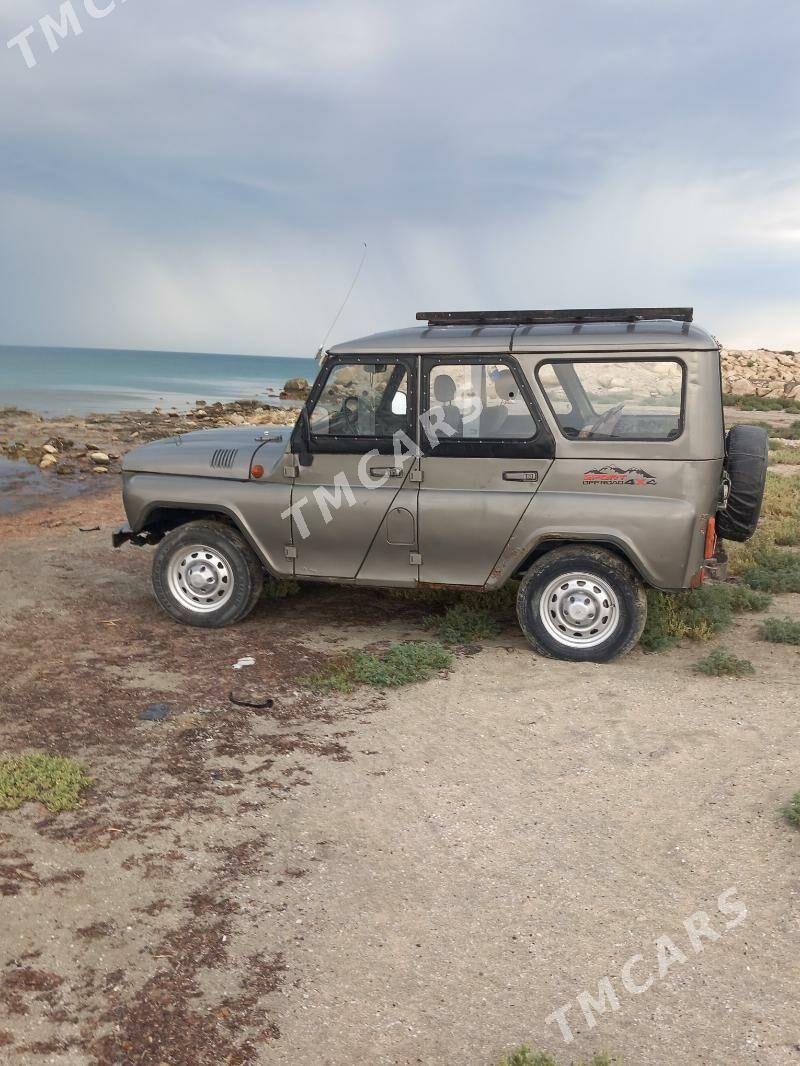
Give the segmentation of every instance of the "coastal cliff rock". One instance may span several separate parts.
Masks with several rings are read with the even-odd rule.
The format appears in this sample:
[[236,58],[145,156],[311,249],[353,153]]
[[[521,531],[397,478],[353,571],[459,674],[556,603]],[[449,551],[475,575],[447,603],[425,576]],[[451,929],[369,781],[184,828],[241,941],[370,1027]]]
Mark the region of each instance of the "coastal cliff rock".
[[738,396],[747,395],[792,399],[800,398],[800,353],[789,351],[778,352],[765,349],[748,350],[722,349],[722,371],[724,392]]

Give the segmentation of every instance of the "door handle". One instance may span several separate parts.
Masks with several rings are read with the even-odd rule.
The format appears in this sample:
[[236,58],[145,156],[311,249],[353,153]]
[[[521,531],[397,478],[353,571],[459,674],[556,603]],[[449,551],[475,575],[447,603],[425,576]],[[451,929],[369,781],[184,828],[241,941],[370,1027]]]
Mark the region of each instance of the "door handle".
[[525,471],[514,470],[510,471],[504,471],[502,475],[504,481],[508,481],[534,483],[538,482],[539,475],[537,471]]
[[395,467],[373,467],[369,469],[371,475],[387,475],[390,477],[403,477],[403,470]]

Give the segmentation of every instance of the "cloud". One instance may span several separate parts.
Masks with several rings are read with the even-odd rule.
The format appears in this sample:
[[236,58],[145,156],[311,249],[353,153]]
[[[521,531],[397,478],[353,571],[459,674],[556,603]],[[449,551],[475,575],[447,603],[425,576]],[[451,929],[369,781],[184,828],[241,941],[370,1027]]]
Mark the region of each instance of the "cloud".
[[[103,21],[84,21],[85,33],[50,55],[41,39],[34,42],[41,62],[30,72],[13,49],[0,58],[0,201],[4,216],[0,236],[0,315],[8,342],[110,345],[302,354],[315,350],[351,280],[364,239],[371,245],[366,268],[335,339],[410,322],[417,307],[694,302],[700,319],[727,341],[800,348],[800,223],[797,50],[800,8],[782,0],[758,12],[742,0],[706,3],[569,0],[539,9],[523,0],[411,0],[378,4],[362,0],[228,0],[176,0],[155,10],[143,0],[128,0]],[[0,33],[10,37],[47,10],[47,5],[8,0],[0,17]]]

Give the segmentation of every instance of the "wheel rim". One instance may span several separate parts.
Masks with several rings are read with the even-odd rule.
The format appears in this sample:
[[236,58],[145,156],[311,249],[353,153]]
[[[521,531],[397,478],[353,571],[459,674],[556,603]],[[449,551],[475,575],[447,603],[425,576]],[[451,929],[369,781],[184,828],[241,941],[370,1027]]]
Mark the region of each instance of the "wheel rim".
[[617,629],[620,623],[620,612],[617,596],[607,582],[592,574],[575,572],[563,575],[552,581],[545,590],[540,601],[540,618],[548,634],[561,645],[573,648],[581,647],[590,648],[607,641]]
[[230,562],[216,549],[203,545],[192,545],[177,549],[170,561],[168,571],[168,583],[171,594],[181,606],[193,612],[206,613],[218,610],[226,604],[232,596],[235,582]]

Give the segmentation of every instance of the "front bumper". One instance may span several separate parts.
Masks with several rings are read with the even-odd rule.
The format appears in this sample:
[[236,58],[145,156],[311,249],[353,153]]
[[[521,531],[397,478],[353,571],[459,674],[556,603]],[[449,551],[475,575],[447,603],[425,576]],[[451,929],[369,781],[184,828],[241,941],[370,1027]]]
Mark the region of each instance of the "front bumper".
[[112,544],[115,549],[119,549],[125,543],[129,542],[137,546],[145,546],[155,542],[149,532],[135,533],[126,522],[112,533]]

